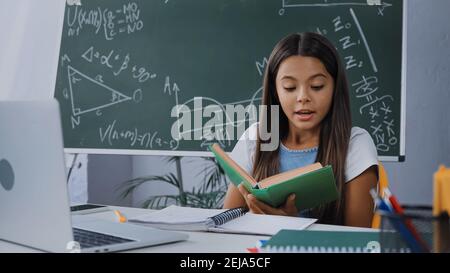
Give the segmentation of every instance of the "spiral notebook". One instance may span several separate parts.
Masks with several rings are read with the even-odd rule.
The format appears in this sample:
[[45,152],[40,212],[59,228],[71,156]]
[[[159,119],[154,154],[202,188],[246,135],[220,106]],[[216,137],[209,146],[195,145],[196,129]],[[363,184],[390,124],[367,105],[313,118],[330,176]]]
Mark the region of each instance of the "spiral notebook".
[[254,234],[263,235],[273,235],[283,229],[302,230],[314,223],[317,219],[308,218],[253,214],[242,208],[230,209],[204,209],[200,208],[182,207],[173,205],[163,209],[129,219],[128,222],[142,224],[161,229],[191,231],[204,231],[228,233]]
[[347,231],[313,231],[281,230],[263,245],[259,248],[260,252],[300,253],[364,253],[381,252],[380,242],[379,244],[380,236],[379,232]]

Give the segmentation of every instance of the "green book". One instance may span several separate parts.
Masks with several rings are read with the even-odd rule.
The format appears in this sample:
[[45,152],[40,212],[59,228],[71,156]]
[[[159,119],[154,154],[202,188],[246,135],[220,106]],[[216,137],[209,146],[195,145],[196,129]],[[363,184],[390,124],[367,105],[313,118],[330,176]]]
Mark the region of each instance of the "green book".
[[380,239],[380,233],[375,231],[373,232],[367,231],[327,231],[297,230],[282,230],[273,236],[260,248],[262,252],[321,252],[325,253],[336,252],[340,253],[345,252],[367,253],[374,252],[381,252]]
[[336,200],[338,195],[332,168],[330,165],[323,167],[320,163],[316,163],[266,178],[258,182],[251,176],[223,151],[218,144],[213,144],[208,147],[215,156],[218,163],[223,169],[234,185],[238,186],[242,182],[246,189],[258,199],[274,207],[284,204],[287,198],[290,194],[295,193],[296,197],[296,206],[299,211],[306,209],[311,208]]

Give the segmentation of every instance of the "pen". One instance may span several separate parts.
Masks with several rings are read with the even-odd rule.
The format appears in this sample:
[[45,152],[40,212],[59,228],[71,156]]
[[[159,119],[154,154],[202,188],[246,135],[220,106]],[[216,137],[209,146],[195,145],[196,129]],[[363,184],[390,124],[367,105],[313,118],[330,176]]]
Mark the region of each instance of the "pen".
[[[418,253],[423,251],[421,247],[418,242],[411,233],[411,231],[404,225],[400,219],[395,219],[389,218],[390,222],[395,228],[400,233],[407,244],[410,248],[412,252]],[[385,200],[379,197],[374,189],[370,189],[370,193],[372,197],[375,201],[377,207],[381,210],[387,212],[391,214],[396,215],[395,211],[390,204],[389,200]]]
[[118,220],[120,223],[124,223],[128,221],[127,220],[125,216],[119,211],[118,210],[114,210],[114,212],[118,218]]
[[[425,252],[429,252],[429,248],[425,242],[423,240],[414,226],[411,220],[409,219],[405,219],[405,223],[407,227],[411,232],[414,237],[419,243],[421,246],[423,251]],[[393,209],[400,215],[404,215],[404,210],[401,206],[396,197],[392,194],[388,188],[385,188],[384,191],[385,195],[388,199],[392,205]]]
[[260,249],[261,248],[265,246],[265,244],[269,241],[267,240],[258,240],[256,244],[256,247]]

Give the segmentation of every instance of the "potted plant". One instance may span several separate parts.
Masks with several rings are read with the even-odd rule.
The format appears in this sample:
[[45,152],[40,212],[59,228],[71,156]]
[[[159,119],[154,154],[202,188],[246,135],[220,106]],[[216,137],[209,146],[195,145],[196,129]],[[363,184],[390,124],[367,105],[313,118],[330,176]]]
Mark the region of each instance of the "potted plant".
[[181,171],[181,161],[184,157],[174,156],[168,158],[167,163],[176,163],[176,173],[171,172],[164,175],[152,175],[140,177],[128,180],[121,184],[118,189],[120,192],[120,197],[125,198],[134,192],[138,188],[144,184],[158,182],[164,182],[169,184],[178,189],[178,194],[160,195],[148,197],[141,205],[140,207],[152,209],[161,209],[173,204],[183,206],[202,208],[221,208],[223,204],[223,200],[226,193],[227,185],[226,175],[222,169],[216,162],[214,158],[208,157],[200,157],[204,162],[204,169],[199,171],[198,177],[203,177],[202,183],[198,186],[194,187],[189,191],[183,187],[183,181]]

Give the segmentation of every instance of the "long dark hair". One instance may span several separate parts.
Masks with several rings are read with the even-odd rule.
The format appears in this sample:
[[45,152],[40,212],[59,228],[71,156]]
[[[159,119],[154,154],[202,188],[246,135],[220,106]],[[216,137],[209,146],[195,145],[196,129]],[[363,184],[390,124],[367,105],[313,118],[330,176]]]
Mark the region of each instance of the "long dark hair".
[[[271,128],[270,124],[271,118],[270,105],[277,105],[281,108],[276,89],[276,77],[281,63],[290,56],[298,56],[313,57],[320,60],[334,80],[334,87],[332,103],[329,111],[322,121],[319,140],[319,146],[316,161],[324,165],[332,165],[338,190],[340,196],[338,200],[313,209],[312,216],[318,218],[321,223],[344,224],[345,194],[345,166],[351,130],[351,116],[348,85],[344,69],[334,46],[324,37],[316,33],[304,32],[306,33],[292,34],[282,39],[275,47],[272,52],[265,70],[263,96],[261,104],[267,106],[260,116],[260,123],[267,121],[267,128]],[[253,168],[253,175],[258,181],[279,172],[279,147],[273,151],[260,151],[261,144],[272,140],[263,140],[258,136]],[[286,138],[289,130],[288,119],[282,110],[280,111],[279,120],[279,136],[281,141]]]

